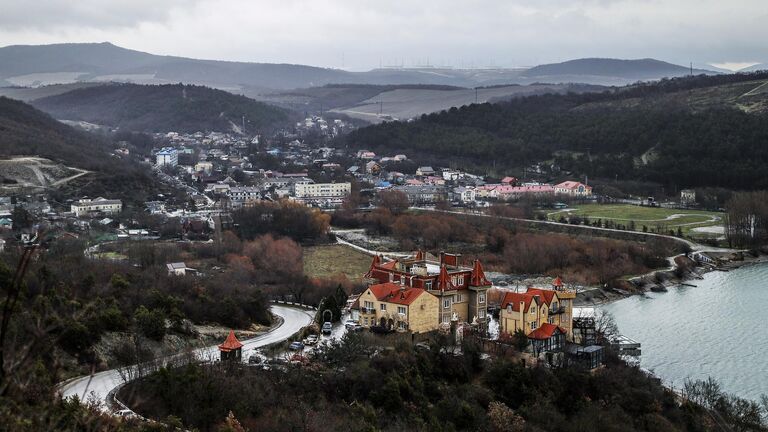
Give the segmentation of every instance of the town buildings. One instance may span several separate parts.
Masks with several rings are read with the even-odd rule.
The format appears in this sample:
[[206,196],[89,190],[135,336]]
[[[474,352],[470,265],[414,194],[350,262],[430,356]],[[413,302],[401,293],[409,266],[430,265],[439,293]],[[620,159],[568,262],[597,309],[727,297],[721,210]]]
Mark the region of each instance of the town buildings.
[[100,197],[95,199],[89,199],[85,198],[76,202],[71,205],[71,211],[78,217],[86,216],[92,213],[108,214],[111,215],[120,213],[122,210],[122,200],[113,200]]
[[294,196],[295,200],[306,203],[322,204],[329,205],[340,205],[346,197],[350,195],[351,191],[351,183],[347,182],[341,183],[299,183],[294,186]]
[[[432,257],[419,250],[411,257],[384,262],[380,256],[375,256],[366,277],[371,286],[389,283],[388,288],[398,285],[404,290],[411,288],[423,290],[424,294],[434,297],[437,301],[437,309],[431,307],[431,301],[425,301],[425,307],[417,309],[409,308],[409,322],[433,323],[429,325],[420,325],[419,329],[436,327],[450,328],[452,323],[467,322],[483,326],[487,321],[487,290],[491,287],[491,283],[485,276],[481,263],[476,260],[470,268],[461,264],[461,255],[441,253],[439,258]],[[360,316],[363,327],[367,321],[369,326],[379,323],[381,317],[361,303]],[[378,293],[384,293],[384,288],[377,288],[372,291],[373,296],[379,298]],[[414,291],[419,297],[423,294],[419,291]]]

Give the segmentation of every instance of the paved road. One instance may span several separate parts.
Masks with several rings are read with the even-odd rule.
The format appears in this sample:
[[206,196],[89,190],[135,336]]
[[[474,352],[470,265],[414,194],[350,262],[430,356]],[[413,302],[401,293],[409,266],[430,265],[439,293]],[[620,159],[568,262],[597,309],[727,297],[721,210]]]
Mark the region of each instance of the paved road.
[[[267,345],[285,340],[312,321],[315,311],[305,310],[277,305],[271,306],[271,312],[282,317],[284,321],[280,326],[264,334],[243,342],[243,353]],[[116,369],[112,369],[89,376],[83,376],[67,383],[61,387],[62,398],[72,397],[76,395],[82,400],[92,398],[106,406],[107,395],[118,386],[123,383],[120,372]],[[193,351],[200,359],[213,359],[218,358],[218,347],[214,345]],[[243,355],[243,361],[247,360],[247,355]]]

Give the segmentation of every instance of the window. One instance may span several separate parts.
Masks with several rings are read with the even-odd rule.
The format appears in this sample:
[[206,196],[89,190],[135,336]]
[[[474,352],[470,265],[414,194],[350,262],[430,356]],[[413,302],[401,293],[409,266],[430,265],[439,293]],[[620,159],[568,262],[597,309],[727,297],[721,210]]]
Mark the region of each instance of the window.
[[432,281],[430,280],[431,281],[426,281],[424,284],[425,289],[428,290],[432,289]]
[[398,313],[401,314],[405,315],[406,313],[406,308],[403,306],[398,306]]
[[459,277],[458,275],[457,282],[458,282],[457,285],[463,285],[464,283],[464,277],[465,276],[461,275]]
[[536,321],[532,321],[530,325],[531,329],[534,330],[537,328],[537,323]]
[[364,301],[364,308],[369,309],[367,310],[372,310],[374,309],[374,305],[373,302],[369,301]]
[[406,330],[407,328],[407,324],[404,322],[402,321],[398,323],[398,328],[402,330]]
[[386,306],[387,305],[383,303],[381,304],[380,305],[380,309],[381,311],[385,311],[387,310]]
[[480,293],[478,296],[478,303],[483,304],[485,303],[486,297],[485,293]]
[[456,295],[458,296],[457,297],[456,302],[464,302],[465,300],[465,295],[460,293]]
[[446,308],[446,309],[451,307],[451,300],[449,297],[448,299],[444,299],[443,303],[443,307]]
[[482,319],[485,318],[486,314],[486,311],[482,309],[478,311],[478,318]]
[[530,312],[532,315],[536,313],[536,309],[535,307],[531,307]]
[[369,319],[370,318],[366,317],[364,319],[364,326],[368,326],[369,324]]

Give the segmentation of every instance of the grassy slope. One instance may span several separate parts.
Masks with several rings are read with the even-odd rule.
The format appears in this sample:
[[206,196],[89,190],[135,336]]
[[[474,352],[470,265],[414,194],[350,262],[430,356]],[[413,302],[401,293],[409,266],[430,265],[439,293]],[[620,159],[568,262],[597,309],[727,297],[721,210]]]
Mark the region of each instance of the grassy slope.
[[305,247],[303,250],[304,272],[308,277],[323,278],[328,278],[342,274],[352,281],[359,282],[364,274],[369,268],[371,259],[368,255],[346,246],[342,245],[331,245],[329,246],[323,246]]

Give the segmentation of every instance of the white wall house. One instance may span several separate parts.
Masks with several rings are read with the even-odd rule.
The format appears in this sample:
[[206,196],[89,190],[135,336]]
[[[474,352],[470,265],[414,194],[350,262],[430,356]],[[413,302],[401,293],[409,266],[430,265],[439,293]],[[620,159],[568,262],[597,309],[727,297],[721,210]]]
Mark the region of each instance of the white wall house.
[[176,149],[168,147],[162,149],[156,153],[156,166],[174,166],[178,165],[178,153]]
[[111,200],[100,197],[95,199],[82,199],[76,202],[71,205],[71,211],[78,217],[84,216],[94,212],[98,212],[104,214],[119,214],[122,210],[122,204],[121,200]]

